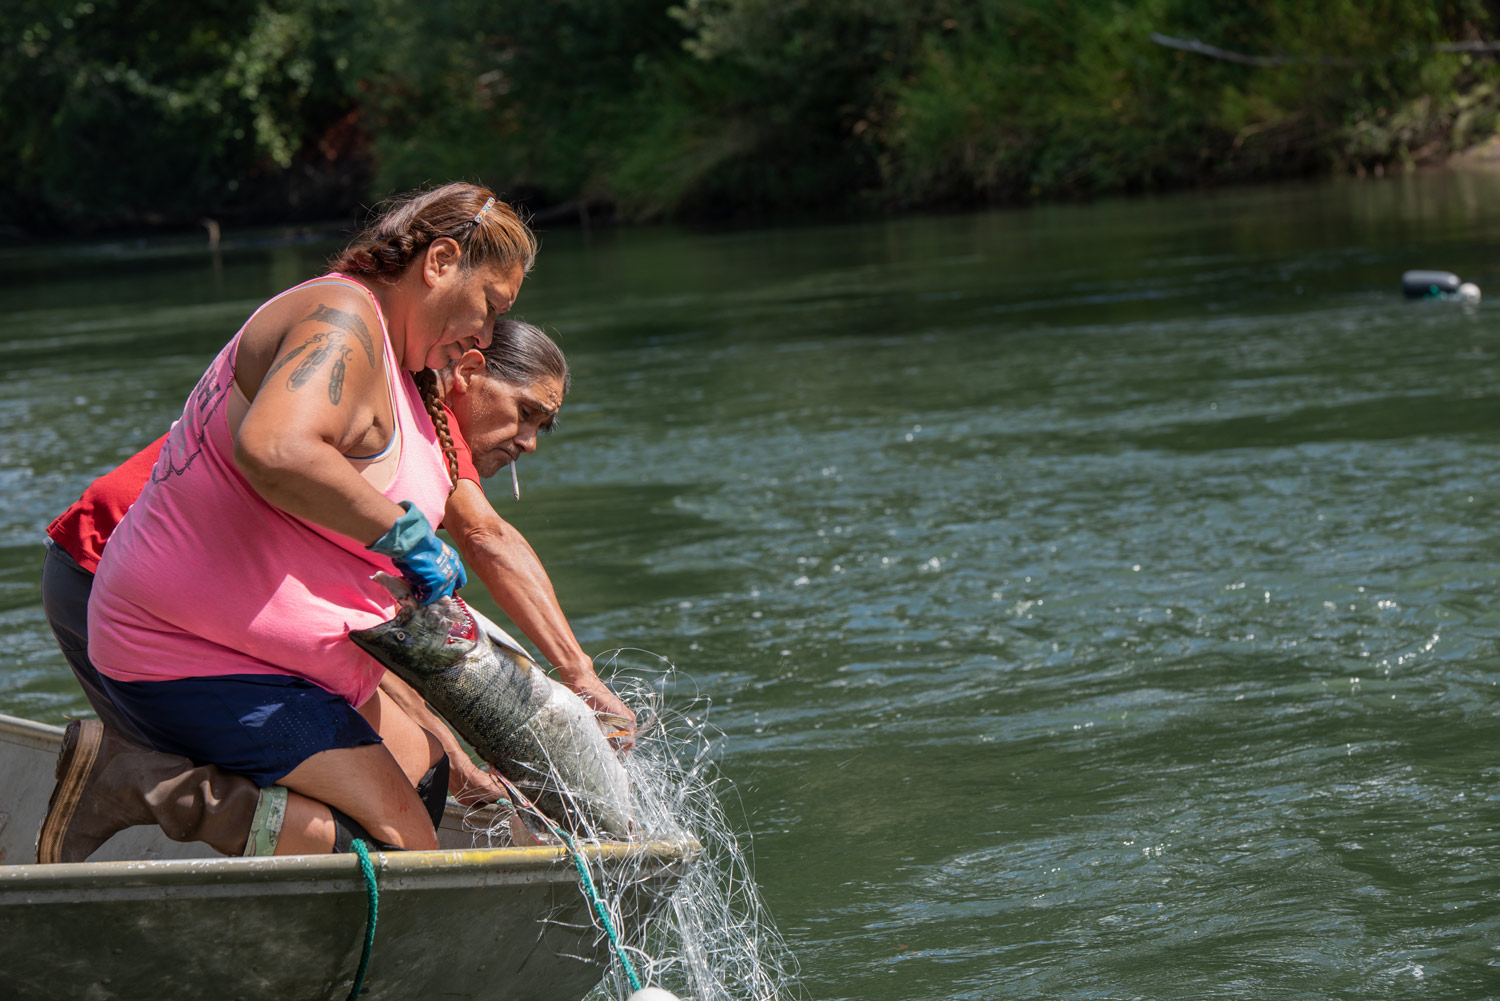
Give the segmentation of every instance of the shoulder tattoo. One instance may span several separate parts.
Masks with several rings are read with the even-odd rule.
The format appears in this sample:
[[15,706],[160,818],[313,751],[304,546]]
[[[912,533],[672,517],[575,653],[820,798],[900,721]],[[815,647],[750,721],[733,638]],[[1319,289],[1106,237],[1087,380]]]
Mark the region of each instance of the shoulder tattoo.
[[345,344],[350,336],[359,343],[371,368],[375,366],[375,348],[369,331],[361,317],[320,303],[317,308],[304,319],[303,323],[327,323],[330,329],[321,330],[277,360],[268,372],[263,383],[291,363],[298,362],[287,377],[286,386],[289,391],[298,391],[308,384],[315,372],[327,362],[332,361],[327,390],[330,402],[336,406],[341,400],[348,361],[355,351]]
[[327,323],[352,335],[357,339],[363,349],[369,363],[373,367],[375,363],[375,351],[373,341],[366,325],[358,315],[329,307],[320,303],[316,309],[302,322]]

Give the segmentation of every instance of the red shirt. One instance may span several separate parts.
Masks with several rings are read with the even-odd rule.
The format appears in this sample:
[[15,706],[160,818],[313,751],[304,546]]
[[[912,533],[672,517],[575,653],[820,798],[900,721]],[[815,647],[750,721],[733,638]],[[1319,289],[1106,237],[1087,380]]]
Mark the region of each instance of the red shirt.
[[458,476],[459,480],[469,480],[482,486],[480,477],[472,461],[472,452],[466,441],[460,432],[457,419],[445,403],[441,405],[447,420],[447,424],[450,431],[457,458]]
[[[79,499],[52,522],[47,529],[47,535],[77,561],[84,570],[95,574],[104,545],[125,514],[134,503],[149,478],[166,437],[163,435],[113,470],[92,482]],[[479,484],[480,478],[472,462],[471,450],[457,428],[457,422],[450,410],[444,405],[458,460],[459,477]]]

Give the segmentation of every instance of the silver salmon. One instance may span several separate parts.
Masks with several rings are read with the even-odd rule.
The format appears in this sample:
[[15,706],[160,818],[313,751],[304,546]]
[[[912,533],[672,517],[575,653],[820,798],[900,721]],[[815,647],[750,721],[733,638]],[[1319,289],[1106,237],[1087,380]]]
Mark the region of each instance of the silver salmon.
[[456,597],[417,606],[403,590],[404,581],[376,575],[402,602],[394,618],[371,628],[349,631],[350,638],[413,688],[493,766],[514,783],[536,792],[537,805],[556,820],[571,822],[578,813],[595,831],[623,838],[631,833],[635,808],[629,778],[599,719],[580,697],[544,673],[505,633]]

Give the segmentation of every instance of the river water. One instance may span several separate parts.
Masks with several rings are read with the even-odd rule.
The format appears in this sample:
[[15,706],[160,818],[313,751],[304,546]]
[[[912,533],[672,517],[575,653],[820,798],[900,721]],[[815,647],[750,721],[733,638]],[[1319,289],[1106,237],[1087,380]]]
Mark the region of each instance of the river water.
[[[555,330],[576,370],[560,431],[520,464],[521,503],[499,482],[491,497],[542,553],[586,648],[644,672],[674,662],[673,690],[723,730],[719,763],[739,792],[728,813],[752,835],[763,894],[817,999],[1119,998],[1476,999],[1500,996],[1500,530],[1500,330],[1495,307],[1403,302],[1397,284],[1405,268],[1447,268],[1500,294],[1500,177],[1441,174],[938,217],[727,232],[551,232],[515,313]],[[90,480],[164,430],[209,358],[262,298],[314,273],[332,247],[229,235],[216,259],[192,239],[5,249],[0,302],[0,647],[0,711],[55,722],[86,709],[40,615],[41,530]]]

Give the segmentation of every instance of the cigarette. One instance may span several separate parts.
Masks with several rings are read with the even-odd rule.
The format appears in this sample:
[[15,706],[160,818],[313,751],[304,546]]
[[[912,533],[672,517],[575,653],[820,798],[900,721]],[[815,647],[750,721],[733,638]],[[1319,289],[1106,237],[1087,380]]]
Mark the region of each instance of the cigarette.
[[518,478],[516,466],[517,460],[514,459],[510,465],[510,470],[513,488],[513,495],[515,500],[519,501],[520,495]]

